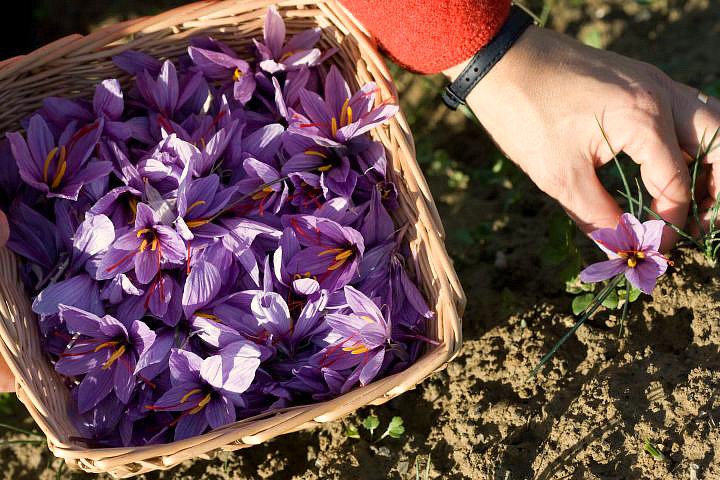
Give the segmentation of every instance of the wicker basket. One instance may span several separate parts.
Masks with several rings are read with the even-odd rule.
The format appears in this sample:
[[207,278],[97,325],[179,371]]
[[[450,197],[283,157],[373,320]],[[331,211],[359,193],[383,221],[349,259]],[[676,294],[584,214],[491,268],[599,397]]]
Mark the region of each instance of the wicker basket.
[[[0,249],[0,348],[16,378],[17,394],[45,434],[51,451],[71,466],[90,472],[106,472],[118,477],[127,477],[157,469],[166,469],[188,459],[208,456],[221,450],[230,451],[262,443],[278,435],[312,427],[341,417],[367,404],[381,404],[413,387],[433,372],[444,367],[458,351],[461,341],[461,316],[465,303],[463,292],[443,244],[444,233],[427,184],[416,161],[412,138],[405,117],[400,113],[384,127],[375,129],[373,135],[384,144],[400,194],[401,207],[396,216],[398,221],[409,226],[408,235],[418,281],[436,315],[428,329],[429,336],[439,342],[407,370],[350,392],[330,401],[272,412],[231,424],[197,437],[166,444],[140,447],[91,449],[73,440],[78,434],[68,416],[69,391],[41,352],[36,320],[19,279],[14,255],[8,249]],[[115,76],[127,85],[129,79],[112,64],[111,57],[127,49],[141,50],[159,57],[173,58],[186,50],[189,36],[210,34],[236,48],[247,46],[253,37],[261,36],[264,17],[268,5],[276,3],[286,22],[289,34],[318,25],[323,31],[321,43],[324,48],[338,47],[339,51],[331,59],[351,83],[377,82],[384,98],[398,98],[390,75],[371,38],[343,7],[335,1],[316,1],[231,0],[193,3],[156,16],[136,19],[106,27],[86,36],[72,35],[45,46],[26,56],[0,61],[0,133],[19,129],[20,120],[39,107],[44,97],[52,96],[91,96],[97,81]]]

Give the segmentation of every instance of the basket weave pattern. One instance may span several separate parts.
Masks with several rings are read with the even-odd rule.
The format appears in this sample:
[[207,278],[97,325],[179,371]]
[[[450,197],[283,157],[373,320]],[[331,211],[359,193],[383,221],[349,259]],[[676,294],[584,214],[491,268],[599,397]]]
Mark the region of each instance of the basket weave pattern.
[[[405,371],[379,380],[329,401],[271,412],[234,423],[199,436],[166,444],[140,447],[93,449],[76,440],[79,434],[68,417],[69,391],[41,350],[37,323],[18,275],[16,258],[9,250],[0,248],[0,350],[16,377],[17,394],[47,437],[49,448],[71,466],[90,472],[106,472],[118,477],[128,477],[153,470],[170,468],[187,459],[208,456],[220,450],[230,451],[262,443],[278,435],[312,427],[341,417],[367,404],[378,405],[406,391],[435,371],[440,369],[457,354],[461,341],[461,317],[465,302],[464,294],[444,247],[442,225],[426,182],[416,161],[412,138],[405,117],[400,112],[387,124],[371,133],[386,147],[391,174],[398,185],[401,208],[394,214],[398,225],[408,225],[408,239],[418,282],[436,316],[428,327],[428,336],[439,342]],[[261,37],[265,10],[275,3],[286,22],[289,35],[318,25],[322,30],[321,48],[337,47],[338,51],[329,61],[336,64],[349,82],[355,86],[374,80],[380,89],[382,98],[398,99],[391,77],[372,40],[346,10],[334,0],[322,1],[227,0],[193,3],[155,16],[131,20],[100,29],[87,36],[72,35],[47,45],[30,54],[0,62],[0,135],[20,128],[20,121],[40,106],[47,96],[91,97],[97,82],[107,78],[118,78],[126,86],[130,79],[113,65],[111,57],[127,49],[140,50],[160,58],[174,58],[186,51],[189,36],[210,35],[240,51],[251,44],[252,37]]]

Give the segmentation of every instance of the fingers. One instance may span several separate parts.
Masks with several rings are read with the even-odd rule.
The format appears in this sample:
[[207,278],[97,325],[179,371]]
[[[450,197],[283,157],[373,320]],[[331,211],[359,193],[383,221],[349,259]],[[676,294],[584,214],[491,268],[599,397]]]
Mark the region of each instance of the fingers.
[[678,139],[683,150],[693,157],[702,149],[712,147],[706,159],[708,163],[720,162],[720,133],[711,147],[709,144],[720,127],[720,100],[713,97],[709,98],[706,105],[698,99],[699,90],[673,81],[673,113]]
[[[642,182],[653,199],[651,208],[665,220],[681,227],[685,226],[690,202],[690,177],[683,153],[679,146],[675,132],[669,122],[660,121],[663,117],[659,117],[652,125],[646,125],[639,129],[646,134],[635,136],[624,150],[636,162],[640,165]],[[666,228],[663,236],[662,249],[667,250],[676,242],[677,236],[670,228]]]
[[9,237],[9,227],[6,215],[0,209],[0,247],[2,247],[6,244]]
[[0,355],[0,393],[11,392],[15,392],[15,381],[14,376],[3,357]]
[[598,178],[594,169],[590,163],[581,167],[572,175],[566,175],[566,181],[546,192],[558,200],[567,213],[584,233],[588,234],[599,228],[615,228],[622,213],[617,203],[603,186]]

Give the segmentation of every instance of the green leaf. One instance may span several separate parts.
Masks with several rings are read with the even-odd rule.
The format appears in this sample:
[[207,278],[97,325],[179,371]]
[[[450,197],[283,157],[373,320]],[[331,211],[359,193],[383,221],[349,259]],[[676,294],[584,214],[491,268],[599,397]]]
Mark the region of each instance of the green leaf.
[[363,426],[368,430],[369,430],[371,434],[371,436],[374,432],[378,427],[380,423],[379,419],[377,416],[373,415],[369,415],[363,422]]
[[603,307],[610,309],[614,309],[618,308],[619,302],[619,296],[617,290],[613,289],[608,295],[602,303]]
[[578,315],[585,311],[592,302],[595,296],[591,293],[587,293],[578,296],[573,299],[572,304],[572,309],[574,314]]
[[637,300],[640,296],[642,292],[641,290],[633,286],[632,285],[629,294],[629,302],[631,303]]
[[356,426],[352,425],[348,425],[345,432],[345,436],[349,438],[351,438],[360,439],[360,435],[358,430]]
[[395,438],[400,438],[404,434],[405,430],[403,423],[404,423],[402,418],[398,416],[394,416],[391,420],[386,430],[381,437],[381,439],[389,435],[390,437]]

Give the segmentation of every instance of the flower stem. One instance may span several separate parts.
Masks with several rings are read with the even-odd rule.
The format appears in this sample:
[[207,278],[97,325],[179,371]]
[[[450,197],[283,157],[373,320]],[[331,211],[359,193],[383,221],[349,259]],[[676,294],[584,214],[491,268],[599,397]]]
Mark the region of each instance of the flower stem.
[[601,131],[603,137],[606,143],[612,154],[615,165],[620,176],[626,193],[626,198],[630,199],[629,208],[629,213],[635,216],[633,203],[631,191],[626,177],[618,159],[615,151],[611,144],[605,131],[599,119],[595,117],[598,125]]
[[579,320],[572,327],[552,348],[539,362],[532,370],[529,377],[534,377],[540,369],[557,351],[582,325],[601,305],[608,296],[616,287],[623,278],[624,274],[619,274],[610,281],[593,300],[593,301],[586,309]]

